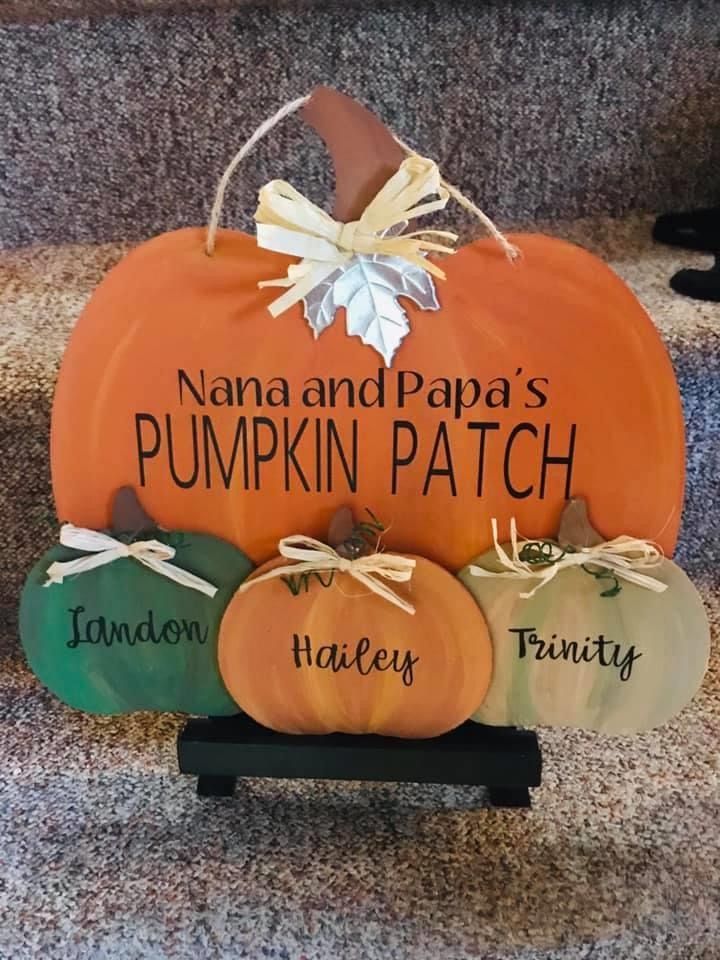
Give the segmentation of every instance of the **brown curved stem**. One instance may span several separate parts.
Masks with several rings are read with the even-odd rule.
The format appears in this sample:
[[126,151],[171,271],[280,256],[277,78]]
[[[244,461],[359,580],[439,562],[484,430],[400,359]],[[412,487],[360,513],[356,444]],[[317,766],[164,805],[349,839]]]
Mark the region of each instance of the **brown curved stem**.
[[334,164],[336,179],[335,201],[333,213],[336,219],[345,222],[358,219],[369,202],[399,166],[405,156],[403,149],[395,142],[391,133],[373,113],[355,100],[329,87],[317,87],[302,112],[302,117],[324,141]]
[[154,529],[156,526],[155,522],[144,510],[133,487],[125,486],[117,490],[114,498],[112,508],[112,530],[116,533],[131,533],[135,534],[141,531]]
[[557,539],[561,546],[588,547],[604,542],[605,538],[595,530],[589,520],[587,502],[581,498],[573,498],[566,505],[561,516],[560,524]]

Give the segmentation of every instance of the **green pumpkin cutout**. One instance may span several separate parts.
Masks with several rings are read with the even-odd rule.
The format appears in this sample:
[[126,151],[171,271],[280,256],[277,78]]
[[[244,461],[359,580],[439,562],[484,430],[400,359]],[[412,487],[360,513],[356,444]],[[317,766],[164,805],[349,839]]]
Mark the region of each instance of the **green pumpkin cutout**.
[[226,716],[240,712],[222,682],[217,663],[217,642],[220,620],[231,597],[253,568],[248,558],[234,546],[216,537],[199,534],[145,529],[141,534],[112,536],[126,543],[152,540],[175,549],[172,564],[218,588],[213,597],[177,582],[129,556],[47,585],[50,565],[75,560],[88,554],[59,544],[50,550],[33,568],[23,590],[20,609],[20,635],[29,665],[40,681],[69,706],[96,714],[118,714],[141,710],[164,711]]
[[[670,560],[660,559],[657,565],[642,571],[667,588],[662,593],[634,583],[590,563],[561,569],[529,598],[520,597],[538,586],[538,579],[475,576],[469,571],[473,565],[498,574],[505,570],[494,548],[463,569],[458,576],[479,603],[488,625],[493,643],[494,670],[487,696],[472,719],[489,725],[566,726],[614,734],[633,734],[667,723],[686,706],[700,687],[707,665],[710,641],[708,621],[700,597],[685,573]],[[512,546],[508,543],[501,548],[512,557]]]

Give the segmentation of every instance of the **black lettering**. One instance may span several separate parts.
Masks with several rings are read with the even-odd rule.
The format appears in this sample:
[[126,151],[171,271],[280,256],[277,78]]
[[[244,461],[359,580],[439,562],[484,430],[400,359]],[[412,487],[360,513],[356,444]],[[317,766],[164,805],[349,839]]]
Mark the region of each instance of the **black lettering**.
[[302,404],[309,407],[317,406],[324,407],[326,404],[325,391],[325,382],[320,378],[312,378],[306,380],[302,395]]
[[305,655],[308,667],[312,665],[312,646],[310,637],[306,634],[304,636],[304,644],[301,645],[299,633],[293,633],[293,652],[295,667],[302,668],[301,654]]
[[357,668],[361,675],[366,676],[372,670],[372,663],[366,670],[363,665],[364,658],[370,647],[370,641],[368,637],[364,637],[358,642],[355,661]]
[[211,447],[214,454],[214,459],[219,469],[224,488],[229,489],[233,479],[239,444],[242,442],[243,476],[244,489],[247,490],[249,485],[249,474],[247,424],[245,416],[237,418],[236,426],[229,461],[225,463],[215,431],[212,419],[208,414],[202,416],[203,438],[203,445],[205,468],[205,482],[208,489],[212,487],[211,462],[212,464]]
[[72,649],[76,648],[81,641],[81,638],[79,626],[79,615],[85,612],[85,606],[76,606],[78,607],[68,609],[68,611],[72,617],[72,627],[73,635],[72,639],[66,642],[67,647]]
[[128,623],[124,622],[117,623],[113,621],[110,621],[109,637],[106,644],[110,646],[116,643],[123,643],[131,646],[133,645],[130,633],[130,628]]
[[[400,371],[398,375],[398,407],[405,408],[405,401],[406,397],[416,394],[422,387],[424,383],[424,379],[420,373],[413,371]],[[413,377],[415,381],[414,386],[406,385],[406,378]]]
[[192,469],[190,475],[185,479],[180,478],[176,469],[175,458],[175,448],[172,429],[172,418],[170,414],[165,415],[168,449],[168,455],[171,477],[176,485],[184,489],[194,486],[197,480],[200,466],[199,459],[197,427],[197,423],[195,414],[190,416],[192,435]]
[[[455,393],[454,416],[456,420],[460,419],[464,410],[472,407],[480,400],[481,394],[481,383],[475,378],[471,378],[465,381],[460,378],[456,378],[455,383]],[[471,391],[471,399],[467,400],[465,394],[469,387]]]
[[518,655],[519,659],[525,658],[527,652],[526,639],[525,634],[529,634],[531,636],[527,639],[537,639],[536,628],[532,627],[526,627],[522,628],[510,628],[508,632],[518,634]]
[[334,420],[328,418],[326,435],[327,461],[326,465],[327,483],[327,492],[333,492],[336,488],[334,484],[332,474],[333,450],[335,450],[341,465],[349,491],[355,493],[357,489],[358,443],[358,423],[355,418],[352,422],[352,436],[351,467],[348,461]]
[[[369,377],[362,380],[359,386],[358,393],[359,404],[364,407],[368,407],[377,406],[381,408],[385,407],[385,368],[378,368],[377,378]],[[374,387],[374,396],[371,392]]]
[[164,623],[158,637],[158,642],[165,642],[172,645],[176,645],[179,641],[181,633],[181,628],[177,621],[172,618]]
[[354,384],[349,377],[337,379],[331,378],[329,386],[329,406],[333,408],[339,405],[339,398],[341,390],[344,387],[346,391],[345,405],[353,409],[355,405]]
[[514,443],[519,435],[523,432],[527,432],[537,438],[538,432],[533,424],[523,422],[515,426],[511,432],[506,445],[503,469],[505,486],[507,490],[513,498],[522,499],[529,497],[533,491],[533,486],[532,484],[522,489],[514,487],[510,475],[510,460]]
[[332,644],[330,645],[321,646],[318,650],[315,660],[316,667],[323,669],[334,669],[335,658],[337,651],[337,644]]
[[194,620],[190,621],[182,620],[182,628],[186,635],[188,642],[196,642],[201,645],[207,644],[209,628],[207,624],[202,630],[199,622]]
[[[393,421],[392,469],[391,494],[396,494],[398,490],[398,469],[408,465],[413,462],[417,452],[418,442],[417,432],[414,426],[410,421],[400,420]],[[412,445],[409,453],[405,456],[400,456],[399,447],[399,435],[401,430],[405,430],[410,434]]]
[[237,402],[239,406],[246,406],[245,393],[250,390],[254,390],[253,405],[257,408],[263,406],[262,386],[259,378],[253,376],[243,379],[237,377],[236,382]]
[[266,398],[269,406],[276,407],[286,407],[290,405],[289,385],[286,379],[281,377],[275,377],[270,380]]
[[[452,496],[456,496],[457,494],[451,451],[445,422],[440,422],[431,455],[429,466],[422,492],[423,496],[427,495],[431,481],[436,476],[446,476],[449,481]],[[435,466],[441,444],[443,448],[444,466]]]
[[445,407],[449,409],[452,403],[451,396],[451,387],[449,379],[443,378],[437,378],[431,381],[430,388],[427,395],[427,402],[430,407],[435,408]]
[[[510,406],[510,382],[505,378],[500,377],[490,381],[489,388],[486,394],[486,405],[491,408],[502,407],[506,409]],[[490,386],[490,384],[499,384],[499,386]]]
[[618,644],[613,660],[614,664],[619,668],[619,675],[622,682],[627,681],[630,677],[634,663],[642,656],[642,653],[635,653],[635,645],[631,646],[623,659],[618,662],[619,651],[620,649]]
[[233,406],[234,398],[232,384],[229,378],[221,376],[213,378],[212,385],[210,392],[210,403],[215,406]]
[[547,394],[536,384],[549,384],[548,378],[538,377],[530,379],[527,383],[527,387],[528,393],[534,396],[540,402],[532,403],[525,402],[525,408],[539,408],[544,406],[547,402]]
[[[147,413],[136,413],[135,417],[136,437],[136,443],[138,455],[139,481],[141,486],[145,486],[146,481],[145,466],[144,460],[154,458],[159,453],[161,442],[161,435],[159,425],[155,417]],[[143,441],[142,423],[151,423],[154,433],[154,442],[151,448],[146,447]]]
[[483,493],[485,462],[486,438],[486,431],[498,430],[500,426],[499,422],[480,422],[474,421],[467,423],[467,429],[472,430],[476,430],[480,432],[478,455],[478,462],[476,494],[479,498]]
[[108,646],[108,641],[105,618],[99,615],[97,618],[92,619],[87,622],[85,632],[85,642],[96,644],[103,643]]
[[[273,421],[266,417],[253,417],[253,423],[254,485],[253,489],[257,490],[261,489],[261,482],[260,469],[261,463],[269,462],[275,455],[278,445],[278,438],[276,428]],[[270,445],[265,451],[261,450],[260,433],[260,427],[266,428],[269,433],[270,439]]]
[[399,672],[401,672],[403,684],[408,687],[412,685],[414,681],[413,668],[419,661],[419,656],[413,657],[411,651],[407,651],[402,663],[399,668]]
[[147,620],[141,621],[136,627],[134,634],[133,642],[140,642],[144,643],[148,642],[157,643],[157,637],[155,631],[153,610],[148,610],[148,615]]
[[178,383],[179,399],[181,406],[184,402],[183,388],[186,387],[192,395],[196,403],[201,405],[205,405],[205,373],[203,369],[200,370],[200,390],[197,389],[187,373],[184,369],[178,369]]
[[572,473],[576,432],[576,424],[571,424],[568,453],[563,456],[550,456],[549,449],[550,432],[551,428],[550,424],[546,424],[545,429],[540,487],[540,499],[544,498],[546,489],[547,469],[549,465],[566,465],[564,498],[569,499],[571,495],[572,483]]
[[284,489],[289,492],[291,490],[290,477],[290,465],[292,464],[304,490],[310,493],[310,486],[295,455],[295,450],[305,431],[309,421],[307,417],[303,418],[291,441],[289,434],[289,421],[287,417],[283,419],[284,445],[285,454],[284,459]]

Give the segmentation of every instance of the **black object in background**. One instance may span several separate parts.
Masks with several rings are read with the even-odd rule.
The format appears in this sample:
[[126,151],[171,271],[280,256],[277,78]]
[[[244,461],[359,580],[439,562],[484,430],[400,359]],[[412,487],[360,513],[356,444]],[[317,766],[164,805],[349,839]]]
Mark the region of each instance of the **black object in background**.
[[653,237],[656,241],[693,250],[712,253],[716,255],[715,265],[708,270],[684,269],[676,273],[670,280],[670,287],[680,294],[696,299],[720,303],[720,206],[693,211],[665,214],[658,217],[653,228]]

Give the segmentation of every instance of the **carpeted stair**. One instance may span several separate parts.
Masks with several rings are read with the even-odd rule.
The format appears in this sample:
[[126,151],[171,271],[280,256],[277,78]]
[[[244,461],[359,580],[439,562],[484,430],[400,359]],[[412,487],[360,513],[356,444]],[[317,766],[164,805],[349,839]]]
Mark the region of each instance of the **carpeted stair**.
[[[101,17],[99,11],[118,8],[112,0],[0,0],[0,10],[41,17],[62,9],[75,12],[75,19],[34,23],[0,23],[0,242],[7,247],[30,243],[93,242],[150,236],[154,231],[205,219],[215,184],[236,145],[279,105],[326,81],[362,99],[402,136],[438,160],[448,179],[463,186],[496,218],[517,221],[699,205],[717,197],[720,162],[720,55],[718,51],[719,0],[594,0],[593,4],[507,0],[381,0],[287,3],[268,0],[222,9]],[[320,200],[327,195],[329,176],[324,154],[298,121],[289,122],[248,161],[226,210],[229,221],[243,223],[259,185],[280,174]],[[173,6],[159,0],[134,0],[134,7]]]
[[[0,960],[177,958],[311,960],[466,960],[718,960],[720,956],[720,671],[718,665],[720,529],[720,307],[681,299],[666,287],[672,271],[711,260],[651,244],[649,210],[717,202],[720,178],[720,2],[697,0],[578,3],[249,3],[181,12],[164,0],[0,1],[0,398],[2,560],[0,565]],[[190,783],[174,774],[175,717],[92,718],[62,707],[32,679],[19,653],[14,612],[23,575],[56,534],[46,458],[52,388],[68,332],[91,290],[132,241],[178,224],[203,221],[216,178],[236,144],[276,106],[324,79],[362,97],[502,220],[538,225],[588,246],[609,260],[644,302],[669,347],[683,395],[688,441],[687,500],[678,557],[703,592],[714,626],[713,664],[701,695],[676,721],[659,731],[622,741],[562,731],[544,732],[545,778],[531,812],[487,812],[477,791],[457,788],[252,781],[231,801],[198,801]],[[320,145],[292,120],[258,154],[235,189],[227,220],[240,224],[259,183],[282,172],[321,201],[330,180]],[[106,16],[121,7],[143,13]]]

